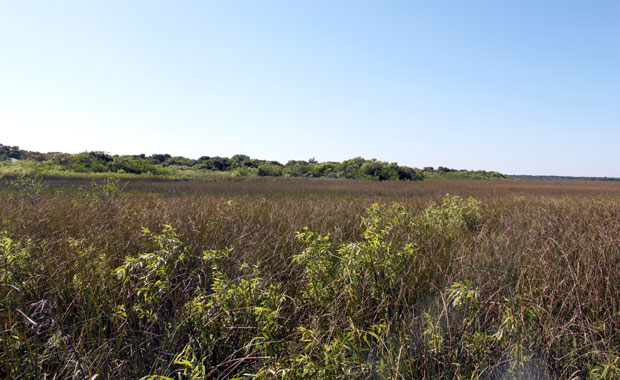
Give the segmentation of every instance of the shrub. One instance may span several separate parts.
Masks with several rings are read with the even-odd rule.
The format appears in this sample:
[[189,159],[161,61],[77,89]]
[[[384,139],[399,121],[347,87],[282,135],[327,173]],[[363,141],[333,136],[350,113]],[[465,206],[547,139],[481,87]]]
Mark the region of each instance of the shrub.
[[46,189],[47,189],[48,185],[43,179],[43,177],[37,174],[32,175],[22,175],[14,179],[7,181],[7,186],[32,203],[35,203],[41,196]]
[[116,177],[107,177],[101,182],[97,182],[94,178],[91,182],[89,191],[87,194],[87,198],[91,201],[105,201],[114,198],[118,198],[125,189],[128,183],[120,183],[120,179]]
[[258,170],[257,172],[258,176],[280,176],[283,174],[283,170],[282,166],[280,166],[272,164],[262,164],[258,166]]
[[451,196],[447,195],[440,203],[433,204],[417,217],[414,223],[416,228],[429,235],[428,239],[452,240],[458,237],[460,233],[474,230],[481,216],[480,203],[473,198],[464,199],[458,196]]

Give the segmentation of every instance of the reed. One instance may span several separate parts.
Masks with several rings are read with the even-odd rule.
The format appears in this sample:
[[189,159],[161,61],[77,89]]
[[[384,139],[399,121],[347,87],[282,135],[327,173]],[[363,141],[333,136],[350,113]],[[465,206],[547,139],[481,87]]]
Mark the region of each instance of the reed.
[[620,367],[620,185],[613,183],[573,182],[432,180],[421,182],[373,182],[330,179],[228,179],[209,182],[142,179],[111,181],[59,177],[44,179],[45,185],[34,198],[9,185],[0,191],[0,378],[108,378],[112,379],[313,378],[319,379],[538,378],[542,379],[619,378]]

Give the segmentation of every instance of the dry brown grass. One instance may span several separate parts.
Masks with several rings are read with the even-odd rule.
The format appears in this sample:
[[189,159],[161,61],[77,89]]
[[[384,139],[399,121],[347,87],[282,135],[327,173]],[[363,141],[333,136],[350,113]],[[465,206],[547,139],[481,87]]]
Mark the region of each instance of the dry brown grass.
[[[315,197],[320,196],[345,196],[358,197],[362,196],[373,197],[439,197],[447,193],[480,198],[511,195],[517,195],[543,197],[581,197],[592,198],[601,196],[615,198],[620,197],[620,182],[588,181],[549,181],[515,180],[482,181],[472,180],[433,179],[413,182],[399,181],[380,182],[376,181],[361,181],[341,179],[234,177],[225,177],[214,181],[191,180],[169,180],[148,178],[124,180],[128,182],[128,190],[134,190],[137,194],[146,193],[164,195],[195,194],[227,195],[282,196],[294,195]],[[63,189],[87,188],[92,180],[88,178],[75,178],[55,177],[46,179],[53,186]]]
[[[456,239],[433,239],[403,224],[393,243],[399,246],[410,241],[417,246],[416,265],[403,275],[411,289],[427,284],[399,306],[376,305],[364,310],[369,319],[356,314],[348,316],[364,327],[368,319],[390,323],[393,348],[386,343],[385,358],[393,354],[391,369],[371,369],[355,376],[373,378],[435,378],[459,376],[495,378],[523,375],[541,378],[587,378],[604,374],[610,378],[620,373],[613,362],[620,352],[620,183],[572,182],[433,180],[421,182],[375,182],[317,179],[236,179],[215,182],[185,181],[132,180],[121,197],[95,201],[87,199],[78,188],[87,189],[89,180],[50,179],[50,191],[33,204],[6,190],[0,190],[0,228],[13,240],[31,248],[19,280],[9,280],[8,271],[18,272],[4,256],[0,316],[3,331],[0,352],[0,376],[30,378],[41,374],[78,377],[96,374],[109,378],[132,378],[155,374],[171,375],[178,370],[171,362],[191,338],[145,327],[138,321],[117,322],[115,307],[128,301],[111,269],[121,266],[126,258],[157,248],[141,233],[141,226],[159,232],[164,224],[172,225],[188,252],[200,255],[204,250],[233,248],[235,265],[230,264],[230,277],[247,276],[240,263],[259,264],[261,276],[282,286],[281,291],[295,300],[306,285],[301,267],[291,259],[307,246],[294,235],[305,227],[322,234],[330,233],[334,242],[361,242],[364,228],[360,221],[372,203],[399,203],[414,217],[447,194],[479,199],[482,213],[474,231],[460,231]],[[279,338],[299,343],[296,321],[312,324],[314,309],[297,303],[282,311],[283,325]],[[450,306],[449,286],[465,282],[479,294],[478,304],[460,308]],[[240,364],[237,356],[229,365],[205,361],[210,377],[229,377]],[[434,351],[430,341],[425,312],[437,321],[443,348]],[[321,338],[325,343],[345,325],[343,310],[334,313],[333,326]],[[508,310],[514,319],[505,341],[489,338],[500,330]],[[517,369],[511,350],[518,346],[530,356]],[[250,372],[266,364],[260,360],[246,360],[241,367]],[[189,299],[198,283],[188,282],[186,293],[178,299]],[[472,343],[475,332],[481,333],[482,343]],[[284,361],[287,354],[279,351],[278,360]],[[57,189],[66,189],[65,194],[52,194]]]

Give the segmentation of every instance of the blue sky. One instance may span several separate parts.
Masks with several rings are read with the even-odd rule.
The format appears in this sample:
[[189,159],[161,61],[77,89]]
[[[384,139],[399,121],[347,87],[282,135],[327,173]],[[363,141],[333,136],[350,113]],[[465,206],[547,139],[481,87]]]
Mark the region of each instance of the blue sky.
[[100,150],[118,154],[167,153],[189,157],[242,154],[285,162],[290,159],[341,160],[359,156],[419,167],[430,166],[493,170],[514,174],[620,176],[620,2],[614,1],[186,1],[19,1],[0,1],[0,142],[30,150],[75,152]]

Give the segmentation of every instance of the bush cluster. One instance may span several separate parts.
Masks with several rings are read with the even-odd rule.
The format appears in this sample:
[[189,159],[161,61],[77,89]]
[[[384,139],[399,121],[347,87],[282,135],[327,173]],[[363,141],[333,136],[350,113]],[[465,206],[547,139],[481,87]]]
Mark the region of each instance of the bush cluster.
[[14,159],[33,161],[50,165],[73,173],[119,173],[165,175],[179,171],[208,172],[228,172],[236,175],[277,177],[281,176],[317,178],[321,177],[359,179],[386,181],[387,180],[421,180],[425,177],[420,170],[374,159],[368,160],[359,157],[341,162],[318,162],[313,159],[307,160],[291,160],[284,165],[276,161],[253,159],[246,155],[237,154],[230,158],[203,156],[196,160],[167,154],[113,156],[103,152],[85,152],[77,154],[28,152],[15,147],[0,145],[0,161]]

